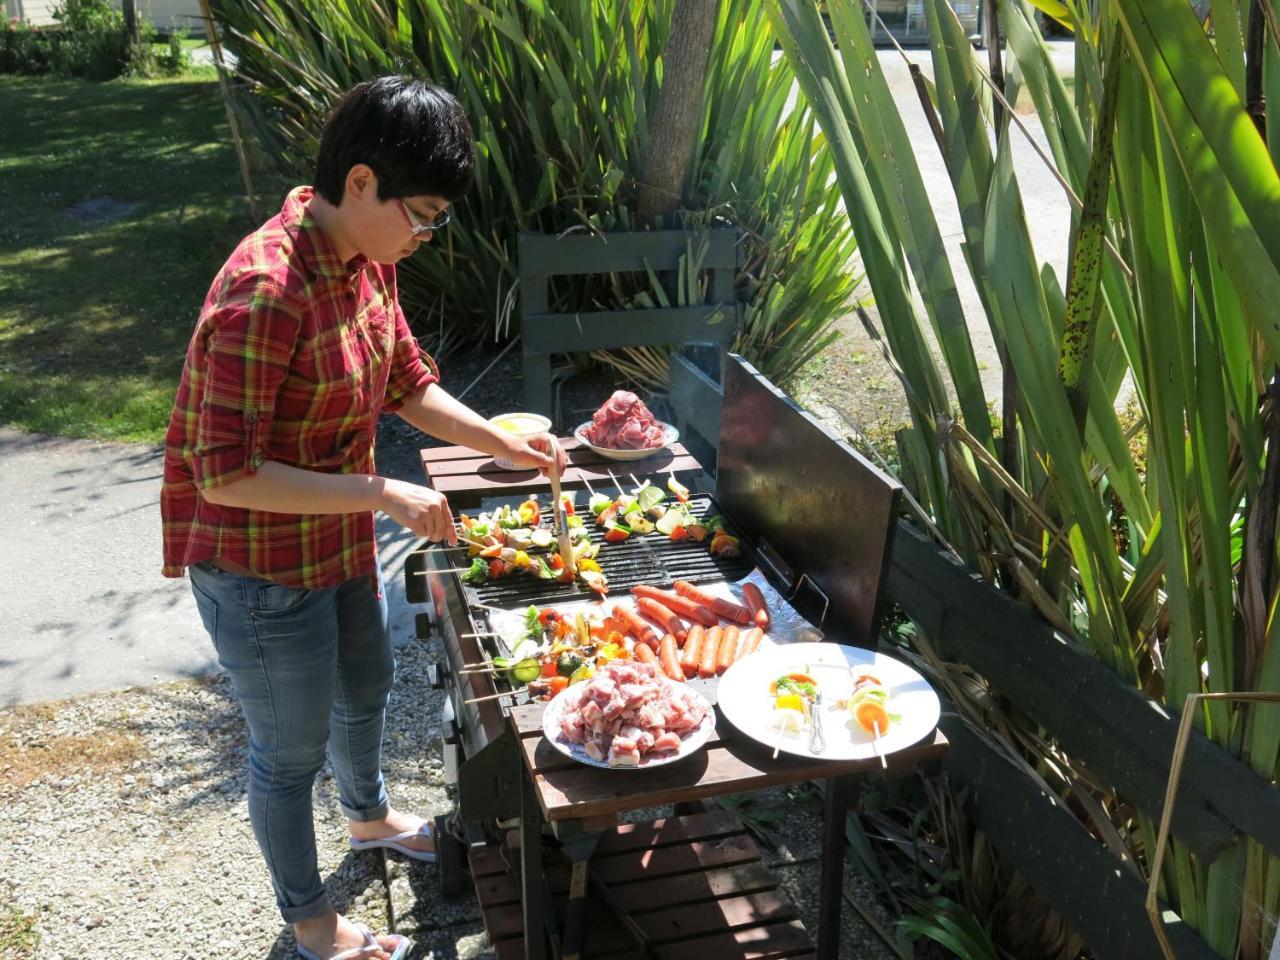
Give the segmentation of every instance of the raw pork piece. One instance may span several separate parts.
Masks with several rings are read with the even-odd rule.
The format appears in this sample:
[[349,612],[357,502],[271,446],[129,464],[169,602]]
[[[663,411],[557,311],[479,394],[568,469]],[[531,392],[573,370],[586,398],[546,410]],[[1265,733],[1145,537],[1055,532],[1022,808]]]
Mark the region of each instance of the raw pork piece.
[[586,754],[597,761],[607,758],[609,765],[639,765],[650,753],[661,753],[679,749],[682,736],[698,727],[706,716],[707,706],[693,691],[662,676],[656,662],[614,661],[604,665],[594,677],[575,690],[575,699],[567,704],[560,719],[561,734],[570,742],[583,744]]

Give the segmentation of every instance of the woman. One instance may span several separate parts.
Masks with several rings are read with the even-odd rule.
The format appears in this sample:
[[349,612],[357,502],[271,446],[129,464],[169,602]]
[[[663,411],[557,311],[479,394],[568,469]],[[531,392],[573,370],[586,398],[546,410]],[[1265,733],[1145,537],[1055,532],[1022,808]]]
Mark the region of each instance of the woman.
[[394,666],[374,534],[375,509],[427,539],[457,543],[447,499],[432,489],[376,475],[373,445],[380,411],[393,411],[424,432],[512,460],[516,465],[546,470],[560,452],[548,436],[522,440],[499,430],[440,388],[434,362],[419,350],[398,304],[395,265],[450,222],[449,206],[469,189],[475,165],[471,126],[452,95],[418,80],[389,77],[356,86],[337,103],[322,133],[314,185],[293,189],[278,214],[242,241],[212,283],[188,350],[167,437],[162,498],[165,576],[189,575],[198,608],[245,715],[250,733],[249,813],[283,917],[293,925],[299,953],[306,958],[399,958],[409,944],[400,936],[375,937],[336,913],[326,896],[317,868],[311,797],[313,781],[329,751],[354,850],[385,845],[417,859],[435,859],[428,822],[390,806],[380,766],[381,739]]

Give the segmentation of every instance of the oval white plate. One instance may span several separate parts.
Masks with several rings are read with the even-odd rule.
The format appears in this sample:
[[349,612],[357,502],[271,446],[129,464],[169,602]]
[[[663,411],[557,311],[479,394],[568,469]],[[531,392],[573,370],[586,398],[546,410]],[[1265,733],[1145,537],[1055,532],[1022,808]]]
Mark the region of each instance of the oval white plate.
[[565,709],[576,705],[587,683],[580,683],[567,688],[550,701],[543,714],[543,730],[547,741],[560,752],[574,760],[589,766],[613,770],[642,770],[675,762],[695,752],[705,744],[715,729],[715,711],[702,695],[695,690],[691,690],[707,709],[706,715],[700,725],[684,736],[678,750],[642,758],[641,764],[633,766],[610,766],[606,760],[595,760],[587,755],[583,746],[566,740],[560,728],[560,718]]
[[574,436],[581,443],[604,457],[622,461],[643,459],[656,453],[680,439],[678,428],[664,422],[655,420],[654,422],[663,428],[663,442],[661,446],[635,449],[620,449],[597,446],[589,441],[586,437],[585,431],[591,424],[591,420],[580,424],[574,431]]
[[884,654],[829,642],[808,642],[781,645],[764,649],[732,665],[719,681],[717,702],[726,719],[745,734],[772,749],[779,742],[779,730],[772,724],[773,698],[768,691],[770,682],[789,672],[807,672],[819,682],[823,700],[821,707],[826,749],[817,755],[809,751],[809,729],[783,735],[780,750],[791,754],[835,760],[874,758],[873,737],[854,722],[848,710],[838,705],[852,694],[853,673],[874,673],[889,690],[888,712],[901,717],[880,740],[881,752],[888,754],[915,744],[933,731],[940,717],[940,701],[928,682],[913,668]]

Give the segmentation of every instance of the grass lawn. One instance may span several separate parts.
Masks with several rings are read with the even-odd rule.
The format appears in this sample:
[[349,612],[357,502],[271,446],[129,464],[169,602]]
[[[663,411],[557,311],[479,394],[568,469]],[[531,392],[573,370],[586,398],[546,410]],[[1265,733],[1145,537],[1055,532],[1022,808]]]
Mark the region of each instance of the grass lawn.
[[0,78],[0,256],[0,421],[28,430],[63,435],[149,441],[161,440],[188,339],[211,279],[236,241],[252,227],[216,82],[205,75],[158,81],[117,81],[101,84],[43,78]]

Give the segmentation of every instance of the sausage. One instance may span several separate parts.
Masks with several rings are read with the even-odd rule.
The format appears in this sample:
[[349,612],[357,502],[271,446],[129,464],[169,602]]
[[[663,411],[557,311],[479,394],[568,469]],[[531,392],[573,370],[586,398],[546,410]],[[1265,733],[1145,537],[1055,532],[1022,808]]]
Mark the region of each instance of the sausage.
[[739,630],[737,626],[730,625],[723,628],[722,639],[717,653],[716,670],[717,675],[722,675],[732,664],[738,649],[739,637]]
[[758,649],[763,637],[763,631],[759,628],[752,628],[742,633],[736,659],[740,660],[754,652]]
[[768,631],[771,622],[766,602],[762,593],[757,585],[747,581],[742,587],[743,597],[757,627],[764,631]]
[[661,603],[680,617],[709,627],[719,625],[719,618],[713,612],[678,594],[651,586],[641,585],[632,588],[631,593],[638,597],[647,597]]
[[739,624],[746,625],[752,623],[752,615],[746,607],[703,591],[687,581],[679,580],[674,583],[677,593],[698,604],[709,609],[721,617],[735,622]]
[[684,682],[684,673],[679,663],[677,641],[673,635],[667,634],[662,639],[659,649],[659,655],[662,672],[670,679]]
[[703,626],[695,623],[690,629],[686,642],[681,651],[679,662],[685,677],[690,678],[696,675],[698,663],[700,662],[705,633]]
[[659,644],[659,637],[655,630],[640,617],[628,608],[619,604],[612,607],[612,616],[620,620],[626,625],[627,631],[635,640],[645,642],[656,651]]
[[716,675],[717,660],[719,648],[722,641],[723,631],[720,627],[713,627],[706,631],[697,668],[699,678],[708,678]]
[[652,662],[657,659],[657,655],[647,643],[636,641],[633,646],[633,655],[635,660],[642,663]]
[[678,642],[684,642],[687,638],[687,630],[681,620],[670,610],[658,601],[644,597],[640,597],[635,601],[641,614],[658,624],[665,632],[673,635]]

